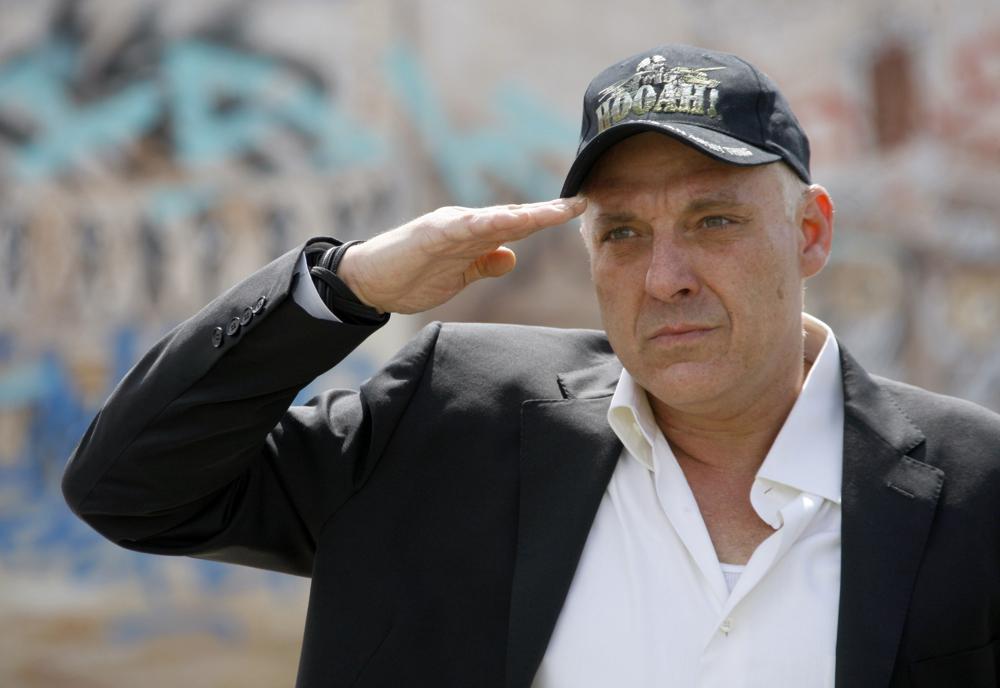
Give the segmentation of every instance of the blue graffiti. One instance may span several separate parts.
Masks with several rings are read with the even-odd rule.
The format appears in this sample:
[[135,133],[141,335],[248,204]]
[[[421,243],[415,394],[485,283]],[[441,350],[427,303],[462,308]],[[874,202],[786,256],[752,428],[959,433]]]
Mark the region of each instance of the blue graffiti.
[[[60,357],[48,350],[35,362],[7,370],[0,378],[0,411],[18,408],[28,411],[29,417],[19,451],[15,456],[3,457],[0,479],[0,554],[10,569],[62,566],[74,577],[88,579],[98,574],[105,580],[108,574],[107,557],[100,553],[106,543],[72,514],[62,498],[59,481],[66,460],[97,410],[84,401],[85,395]],[[121,376],[135,358],[135,333],[127,328],[116,333],[110,345],[113,375]],[[141,558],[129,557],[133,563]],[[126,572],[118,566],[118,574]]]
[[216,204],[219,194],[216,189],[207,184],[192,184],[164,185],[159,187],[151,192],[147,200],[145,211],[146,217],[158,226],[170,225],[175,222],[204,213]]
[[66,84],[79,57],[79,47],[63,39],[56,38],[45,43],[31,53],[11,62],[0,71],[0,107],[28,117],[33,134],[30,139],[14,147],[13,163],[15,174],[26,180],[35,180],[51,176],[63,170],[93,158],[110,149],[116,149],[138,139],[154,126],[160,114],[160,96],[154,83],[144,80],[138,81],[97,103],[83,106],[75,104],[68,95]]
[[[309,160],[316,170],[329,171],[384,161],[389,143],[350,117],[319,85],[287,68],[277,59],[203,41],[179,41],[166,47],[156,78],[140,79],[92,104],[77,104],[68,92],[81,49],[64,38],[54,38],[0,68],[0,113],[14,113],[15,120],[28,120],[29,135],[11,144],[13,171],[27,181],[53,177],[86,161],[114,155],[152,132],[163,121],[170,122],[174,158],[182,165],[196,167],[234,160],[266,144],[272,134],[291,131],[305,142],[295,157]],[[478,131],[456,132],[418,61],[405,46],[388,52],[384,65],[390,90],[416,129],[452,195],[461,203],[482,204],[492,199],[491,178],[529,198],[554,194],[560,179],[539,162],[540,157],[564,155],[575,143],[575,130],[571,123],[541,105],[543,101],[513,83],[500,86],[488,101],[495,118]],[[172,215],[177,208],[161,209],[164,198],[155,198],[156,214]]]
[[[13,172],[26,182],[49,178],[89,161],[117,153],[151,132],[162,120],[172,123],[174,154],[179,163],[192,167],[233,160],[267,142],[270,135],[287,129],[305,140],[299,158],[309,159],[318,170],[331,170],[378,161],[385,153],[383,142],[340,109],[320,87],[286,69],[279,60],[201,41],[183,41],[170,45],[159,68],[159,78],[140,79],[92,104],[78,105],[69,94],[69,85],[79,58],[79,47],[63,38],[55,38],[0,68],[0,111],[25,124],[29,134],[12,144]],[[220,101],[230,104],[219,108]]]
[[400,47],[390,51],[385,63],[387,77],[426,147],[427,152],[434,160],[451,194],[460,203],[473,206],[486,204],[495,196],[488,179],[495,178],[527,198],[549,197],[558,193],[561,180],[538,162],[544,154],[564,155],[573,148],[577,133],[568,122],[540,105],[542,99],[533,97],[522,88],[512,84],[501,86],[489,100],[496,119],[474,132],[458,132],[451,125],[417,59],[406,48]]
[[[79,387],[62,359],[51,351],[43,353],[37,361],[8,370],[0,376],[0,412],[22,409],[30,413],[21,447],[15,456],[0,457],[0,558],[8,570],[63,570],[74,579],[105,582],[117,579],[139,579],[152,589],[163,585],[161,570],[147,556],[114,548],[71,513],[63,499],[59,485],[65,462],[97,410]],[[123,328],[114,333],[108,347],[111,353],[109,382],[116,383],[134,363],[137,352],[137,334],[132,328]],[[217,586],[226,568],[213,562],[198,561],[192,563],[202,584],[208,587]]]
[[[27,411],[28,419],[20,449],[12,456],[0,456],[0,561],[7,570],[62,570],[74,580],[101,582],[126,579],[140,582],[155,599],[166,585],[158,558],[114,548],[70,512],[60,492],[60,479],[67,459],[98,409],[96,405],[130,369],[140,352],[140,335],[134,328],[122,327],[112,334],[107,348],[109,352],[107,387],[98,394],[84,394],[64,360],[53,352],[43,352],[37,360],[17,366],[11,366],[0,372],[0,412]],[[190,559],[189,563],[199,587],[209,592],[224,589],[236,574],[233,567],[202,559]],[[337,383],[355,387],[375,371],[375,361],[363,352],[356,352],[337,368]],[[255,579],[272,590],[288,589],[285,575],[256,571]],[[300,393],[295,403],[303,403],[328,386],[321,378]],[[6,333],[0,339],[8,342]]]
[[[319,88],[284,70],[273,59],[237,52],[229,48],[198,41],[184,41],[170,45],[163,67],[168,106],[176,132],[175,144],[179,158],[189,164],[196,165],[233,159],[254,146],[277,127],[289,127],[311,139],[310,155],[317,169],[332,169],[376,160],[384,154],[382,142],[336,107]],[[251,105],[218,113],[215,103],[223,97]]]
[[[0,118],[7,126],[0,143],[8,145],[10,170],[23,181],[32,182],[68,175],[92,160],[114,160],[143,138],[170,131],[169,148],[175,162],[190,169],[235,161],[269,147],[271,138],[302,143],[288,155],[320,172],[384,163],[394,143],[354,120],[323,86],[277,58],[203,40],[186,40],[164,46],[155,65],[113,92],[85,102],[73,95],[82,48],[65,36],[56,36],[0,67]],[[21,436],[0,446],[0,559],[10,570],[62,570],[75,579],[105,581],[119,578],[137,579],[153,593],[165,586],[156,558],[113,548],[70,513],[62,498],[59,481],[65,462],[107,393],[135,361],[145,339],[131,326],[114,330],[108,338],[107,389],[83,390],[68,362],[52,350],[29,354],[18,350],[18,335],[0,332],[0,413],[17,415]],[[575,145],[575,127],[518,84],[503,84],[487,98],[491,119],[476,130],[456,130],[417,58],[403,46],[388,52],[383,65],[389,92],[403,110],[454,200],[474,206],[494,200],[494,182],[527,199],[556,194],[561,179],[543,164],[545,156],[561,157]],[[179,220],[206,215],[221,197],[219,188],[185,179],[146,190],[137,238],[147,288],[154,303],[163,285],[164,253],[161,231]],[[332,383],[352,387],[374,372],[377,361],[358,351],[332,373],[316,381],[296,397],[300,404]],[[202,586],[210,590],[224,586],[233,568],[202,560],[190,561]],[[82,251],[96,275],[103,234],[85,218],[79,223]],[[7,287],[17,282],[21,233],[9,233]],[[164,630],[127,621],[114,632],[123,638],[139,637]],[[285,211],[271,207],[268,222],[274,225],[275,243],[284,249]],[[218,241],[210,225],[203,226],[203,240]],[[261,574],[270,585],[281,585],[282,576]],[[218,635],[233,636],[233,628],[213,627]]]

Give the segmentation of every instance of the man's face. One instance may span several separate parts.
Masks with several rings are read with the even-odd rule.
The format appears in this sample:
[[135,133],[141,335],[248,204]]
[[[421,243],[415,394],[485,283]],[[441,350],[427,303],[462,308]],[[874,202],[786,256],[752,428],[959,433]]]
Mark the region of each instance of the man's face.
[[605,328],[614,351],[639,384],[668,406],[693,410],[747,404],[774,379],[786,379],[789,370],[801,371],[802,279],[820,270],[829,249],[829,232],[819,248],[797,200],[809,198],[812,191],[794,187],[789,203],[787,172],[776,164],[743,168],[718,162],[661,134],[645,133],[625,139],[605,153],[588,176],[583,192],[589,198],[582,229],[590,251],[591,269]]

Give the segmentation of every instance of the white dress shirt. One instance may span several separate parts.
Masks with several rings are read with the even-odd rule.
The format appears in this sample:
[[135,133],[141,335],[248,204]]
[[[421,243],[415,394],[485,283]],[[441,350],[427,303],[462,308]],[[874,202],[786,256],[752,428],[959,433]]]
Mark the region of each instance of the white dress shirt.
[[833,688],[839,599],[843,398],[838,345],[827,325],[805,314],[806,356],[813,364],[800,394],[757,473],[749,495],[754,511],[776,531],[758,546],[744,568],[719,562],[694,496],[671,449],[654,420],[645,392],[623,371],[612,399],[607,420],[625,446],[598,510],[568,594],[533,686],[539,688],[677,687],[682,688],[788,687]]
[[318,319],[341,322],[339,318],[329,310],[317,290],[309,271],[305,256],[305,254],[301,254],[296,265],[297,278],[292,291],[293,301],[311,316]]

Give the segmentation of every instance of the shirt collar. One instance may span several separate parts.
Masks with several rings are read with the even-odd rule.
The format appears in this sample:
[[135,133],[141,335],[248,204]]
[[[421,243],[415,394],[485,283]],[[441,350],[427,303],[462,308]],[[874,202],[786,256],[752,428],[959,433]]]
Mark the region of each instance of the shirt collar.
[[825,323],[807,314],[803,314],[806,359],[813,362],[801,391],[757,473],[757,478],[751,491],[751,502],[762,519],[774,527],[780,526],[779,511],[795,493],[800,492],[818,496],[839,505],[841,500],[844,410],[842,379],[839,350],[835,336]]
[[[763,520],[775,527],[780,526],[779,510],[798,492],[809,493],[839,504],[841,499],[843,423],[843,395],[839,347],[831,329],[816,317],[803,313],[806,358],[812,365],[799,395],[761,466],[751,492],[751,502]],[[653,445],[659,431],[645,392],[624,368],[611,400],[608,416],[609,424],[629,453],[649,470],[654,471]]]
[[639,386],[628,372],[623,368],[612,398],[608,414],[608,421],[611,427],[629,453],[642,463],[649,471],[654,470],[652,455],[652,449],[656,436],[660,431],[655,421],[645,390]]

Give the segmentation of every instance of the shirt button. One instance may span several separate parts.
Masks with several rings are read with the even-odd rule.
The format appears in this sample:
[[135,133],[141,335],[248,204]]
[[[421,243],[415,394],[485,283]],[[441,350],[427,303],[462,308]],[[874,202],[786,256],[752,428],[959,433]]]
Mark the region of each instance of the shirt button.
[[226,334],[230,336],[234,336],[239,332],[241,325],[239,317],[234,317],[228,324],[226,330]]
[[254,315],[258,313],[265,307],[267,300],[268,299],[264,296],[260,296],[256,301],[251,308]]
[[728,635],[732,629],[733,625],[733,621],[731,617],[724,619],[719,629],[723,634]]
[[252,307],[246,307],[242,312],[240,318],[240,322],[242,326],[248,325],[253,318],[254,314]]

